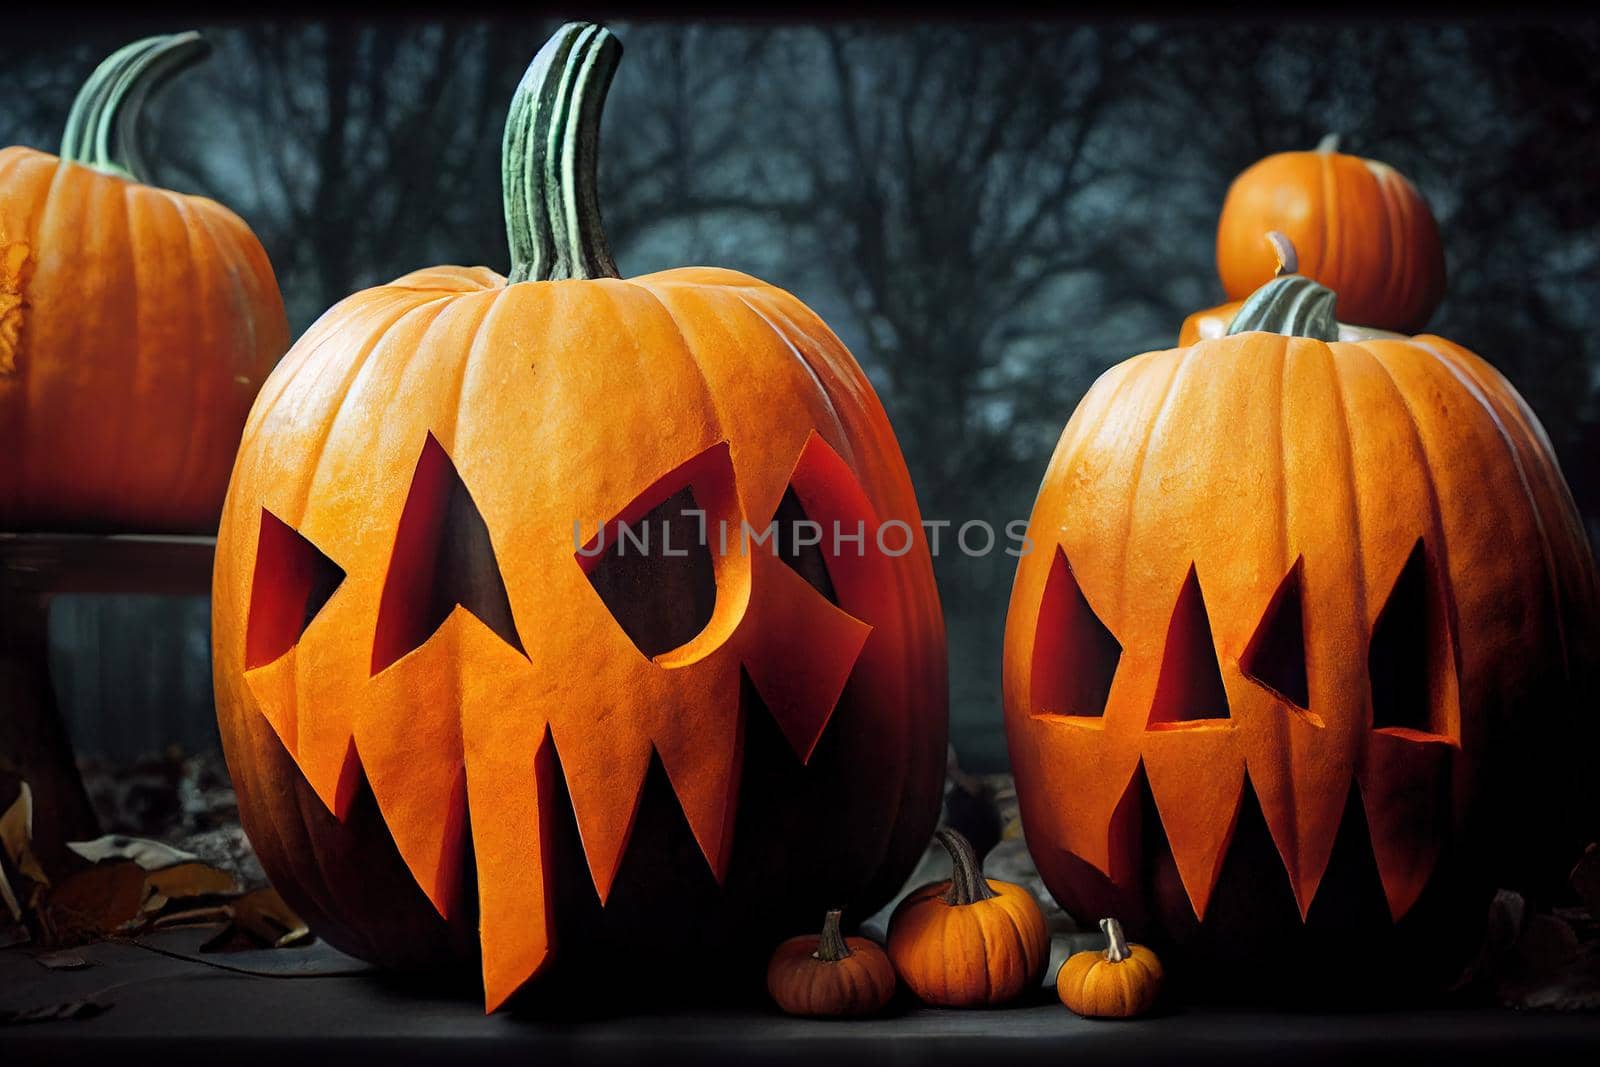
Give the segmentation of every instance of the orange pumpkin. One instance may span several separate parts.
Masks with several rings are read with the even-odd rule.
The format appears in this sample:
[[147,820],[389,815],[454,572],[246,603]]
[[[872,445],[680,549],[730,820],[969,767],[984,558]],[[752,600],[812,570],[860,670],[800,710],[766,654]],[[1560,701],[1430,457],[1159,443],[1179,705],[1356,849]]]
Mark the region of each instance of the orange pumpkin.
[[902,980],[926,1004],[948,1007],[996,1006],[1014,1000],[1030,986],[1038,984],[1049,956],[1050,938],[1041,909],[1028,889],[1017,884],[985,879],[970,843],[958,832],[944,827],[935,835],[952,856],[952,879],[919,887],[908,895],[893,911],[888,932],[888,954]]
[[214,531],[240,432],[257,390],[289,342],[284,309],[268,258],[250,228],[226,207],[203,197],[183,195],[142,183],[131,132],[144,97],[163,78],[203,55],[207,46],[196,33],[142,39],[110,56],[92,75],[73,104],[60,157],[24,147],[0,148],[0,455],[0,529]]
[[1105,951],[1076,952],[1063,962],[1056,979],[1057,995],[1064,1005],[1078,1015],[1093,1018],[1129,1018],[1147,1013],[1159,997],[1164,975],[1159,959],[1146,946],[1128,943],[1118,920],[1112,918],[1100,919],[1100,927],[1108,939]]
[[896,974],[885,951],[869,938],[843,936],[840,929],[841,909],[828,911],[821,934],[796,936],[783,942],[773,954],[767,970],[767,990],[781,1010],[792,1015],[816,1017],[856,1017],[876,1014],[888,1004],[896,987]]
[[[722,973],[724,941],[759,975],[770,946],[832,899],[869,911],[891,896],[919,857],[939,809],[947,724],[943,622],[912,487],[887,417],[861,369],[827,326],[793,295],[735,271],[694,267],[619,279],[600,228],[593,181],[601,104],[621,48],[605,29],[570,23],[535,58],[513,101],[505,142],[505,192],[513,262],[510,280],[486,268],[432,267],[349,297],[324,315],[282,361],[250,414],[219,532],[213,604],[215,678],[220,725],[246,828],[282,896],[335,945],[383,964],[406,965],[480,954],[488,1008],[558,961],[613,960],[643,937]],[[590,534],[599,524],[657,536],[657,549]],[[860,539],[807,545],[802,520]]]
[[[1246,970],[1245,979],[1291,996],[1364,967],[1356,992],[1433,967],[1445,971],[1475,944],[1491,885],[1547,881],[1580,844],[1596,812],[1573,754],[1592,750],[1600,583],[1580,519],[1540,425],[1512,386],[1478,356],[1439,336],[1339,341],[1330,290],[1289,274],[1266,285],[1241,310],[1228,336],[1132,358],[1102,375],[1069,421],[1041,486],[1011,598],[1003,659],[1007,734],[1025,832],[1045,884],[1071,914],[1116,914],[1144,939],[1180,944],[1195,963]],[[1377,933],[1429,951],[1396,952],[1377,970],[1349,950],[1352,937]]]
[[[1241,301],[1275,275],[1275,254],[1261,242],[1261,234],[1272,229],[1286,234],[1299,252],[1304,274],[1337,292],[1337,319],[1356,325],[1407,332],[1421,330],[1437,306],[1445,290],[1445,262],[1437,225],[1423,197],[1403,175],[1384,163],[1336,152],[1337,138],[1329,136],[1315,150],[1272,154],[1243,171],[1229,187],[1219,221],[1216,245],[1217,268],[1229,301]],[[1205,314],[1227,316],[1227,306]]]

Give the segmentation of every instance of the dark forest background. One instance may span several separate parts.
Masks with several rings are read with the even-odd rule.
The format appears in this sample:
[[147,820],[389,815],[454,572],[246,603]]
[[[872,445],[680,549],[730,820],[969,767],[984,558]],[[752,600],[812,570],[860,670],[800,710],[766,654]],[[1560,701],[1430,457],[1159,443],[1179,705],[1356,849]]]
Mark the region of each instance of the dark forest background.
[[[1442,227],[1451,282],[1431,327],[1491,359],[1525,395],[1548,429],[1595,543],[1600,519],[1600,23],[1400,26],[867,23],[613,21],[626,50],[605,114],[600,175],[605,223],[624,274],[705,263],[745,270],[799,294],[832,325],[867,369],[895,423],[926,517],[1003,523],[1028,514],[1050,451],[1075,404],[1098,373],[1132,354],[1171,345],[1185,314],[1223,299],[1212,256],[1215,221],[1229,180],[1257,158],[1341,132],[1345,150],[1391,162],[1422,188]],[[430,263],[507,265],[497,170],[502,123],[514,84],[557,20],[534,17],[438,22],[399,18],[202,25],[216,51],[149,105],[143,136],[155,183],[223,200],[252,224],[274,262],[296,336],[339,297]],[[79,749],[120,759],[174,742],[190,749],[213,746],[206,601],[80,596],[59,600],[51,622],[57,678]],[[99,60],[133,37],[191,27],[176,21],[63,16],[14,28],[0,40],[0,142],[55,150],[74,92]],[[952,741],[971,768],[1004,766],[998,694],[1001,634],[1014,560],[945,553],[937,562],[951,645]]]

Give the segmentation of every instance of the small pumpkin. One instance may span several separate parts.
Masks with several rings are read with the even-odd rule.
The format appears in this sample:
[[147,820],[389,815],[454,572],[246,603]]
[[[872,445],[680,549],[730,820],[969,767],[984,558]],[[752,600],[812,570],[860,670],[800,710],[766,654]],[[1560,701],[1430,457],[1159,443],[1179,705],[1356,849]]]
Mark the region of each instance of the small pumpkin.
[[208,198],[180,194],[142,182],[133,133],[141,105],[154,85],[206,54],[206,41],[193,32],[142,39],[114,53],[93,72],[71,107],[59,157],[23,146],[0,148],[0,456],[0,528],[214,532],[240,435],[256,392],[289,344],[285,311],[268,257],[248,225],[229,209]]
[[1086,951],[1073,954],[1061,966],[1056,979],[1057,993],[1063,1004],[1078,1015],[1093,1018],[1125,1018],[1146,1014],[1159,996],[1164,976],[1161,962],[1149,948],[1127,941],[1120,923],[1114,918],[1104,918],[1099,924],[1109,943],[1104,952]]
[[935,836],[950,854],[954,868],[950,880],[927,884],[908,895],[892,913],[888,934],[888,954],[901,978],[920,1000],[932,1005],[950,1007],[995,1006],[1016,998],[1024,989],[1039,982],[1049,955],[1050,938],[1041,909],[1025,886],[985,879],[971,844],[957,831],[942,827]]
[[1219,220],[1216,244],[1217,270],[1230,301],[1241,301],[1274,277],[1274,257],[1261,243],[1260,234],[1271,229],[1285,233],[1299,251],[1306,276],[1337,292],[1337,319],[1359,325],[1412,333],[1423,328],[1445,291],[1446,268],[1438,227],[1423,197],[1409,180],[1388,164],[1337,152],[1337,135],[1329,135],[1315,150],[1275,153],[1244,170],[1229,187]]
[[873,1015],[882,1010],[892,997],[897,984],[894,969],[887,955],[879,945],[864,937],[844,937],[841,931],[841,909],[828,910],[820,935],[802,935],[785,940],[774,952],[767,970],[767,989],[781,1010],[791,1015],[815,1017],[857,1017]]

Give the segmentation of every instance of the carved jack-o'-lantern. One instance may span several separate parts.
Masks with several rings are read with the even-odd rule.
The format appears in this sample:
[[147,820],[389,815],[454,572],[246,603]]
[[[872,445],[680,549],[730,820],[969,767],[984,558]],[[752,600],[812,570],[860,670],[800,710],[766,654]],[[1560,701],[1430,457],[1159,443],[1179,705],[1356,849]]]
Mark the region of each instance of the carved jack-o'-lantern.
[[[1573,754],[1593,732],[1595,709],[1584,688],[1596,655],[1597,588],[1594,561],[1568,490],[1537,420],[1510,385],[1479,357],[1435,335],[1339,341],[1331,290],[1289,274],[1265,285],[1238,314],[1232,335],[1136,357],[1105,373],[1066,426],[1042,486],[1010,603],[1005,650],[1006,726],[1028,844],[1048,888],[1073,915],[1115,915],[1143,935],[1184,949],[1177,971],[1254,970],[1274,994],[1294,994],[1357,970],[1353,995],[1441,976],[1471,948],[1494,882],[1528,881],[1576,856],[1573,820],[1594,820],[1595,808],[1576,802]],[[1373,955],[1350,938],[1365,934],[1428,948]]]
[[[830,330],[794,296],[734,271],[690,267],[624,281],[615,275],[598,223],[593,182],[600,106],[621,47],[603,28],[569,24],[536,57],[514,101],[506,139],[506,200],[514,263],[510,282],[485,268],[430,268],[345,299],[307,332],[266,385],[245,430],[219,536],[214,599],[214,660],[220,722],[246,828],[275,884],[318,931],[349,952],[396,966],[478,954],[490,1009],[568,951],[644,928],[656,949],[689,940],[722,968],[713,943],[724,935],[764,960],[776,938],[833,904],[867,915],[896,889],[922,851],[937,815],[945,749],[945,653],[941,615],[912,488],[886,416],[861,370]],[[860,539],[809,546],[799,519]],[[746,523],[758,538],[777,519],[776,541],[741,541]]]

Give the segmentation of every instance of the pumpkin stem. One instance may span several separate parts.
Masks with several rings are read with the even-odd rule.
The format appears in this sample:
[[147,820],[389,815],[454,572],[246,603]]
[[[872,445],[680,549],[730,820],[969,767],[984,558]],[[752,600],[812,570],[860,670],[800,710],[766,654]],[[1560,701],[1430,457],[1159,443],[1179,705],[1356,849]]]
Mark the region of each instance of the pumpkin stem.
[[124,46],[102,62],[87,79],[70,109],[62,140],[60,159],[85,165],[100,171],[142,182],[146,169],[137,149],[134,129],[147,95],[172,75],[204,57],[211,47],[196,31],[148,37]]
[[1277,262],[1275,277],[1298,273],[1298,259],[1297,252],[1290,238],[1280,231],[1270,230],[1265,235],[1265,239],[1273,249]]
[[1329,132],[1323,136],[1316,146],[1315,151],[1321,153],[1335,153],[1339,150],[1339,146],[1341,137],[1339,133],[1335,132]]
[[603,104],[622,51],[621,43],[604,27],[574,21],[558,29],[532,61],[513,96],[503,140],[502,167],[504,205],[511,256],[510,281],[584,279],[619,276],[602,229],[596,178],[599,134]]
[[981,866],[969,841],[957,831],[947,828],[939,828],[934,835],[951,855],[953,869],[950,888],[944,897],[947,903],[958,906],[971,904],[997,896],[982,874]]
[[1099,921],[1099,926],[1108,939],[1108,947],[1104,955],[1109,962],[1120,962],[1128,958],[1131,954],[1123,929],[1119,921],[1114,918],[1104,918]]
[[823,962],[836,962],[849,957],[852,953],[841,932],[842,909],[831,909],[827,912],[817,948],[812,954],[813,958]]
[[1339,327],[1335,315],[1336,295],[1333,290],[1297,273],[1297,254],[1291,241],[1278,231],[1270,231],[1266,235],[1279,257],[1279,274],[1248,296],[1234,317],[1226,333],[1231,335],[1252,331],[1260,331],[1332,342],[1339,339]]

